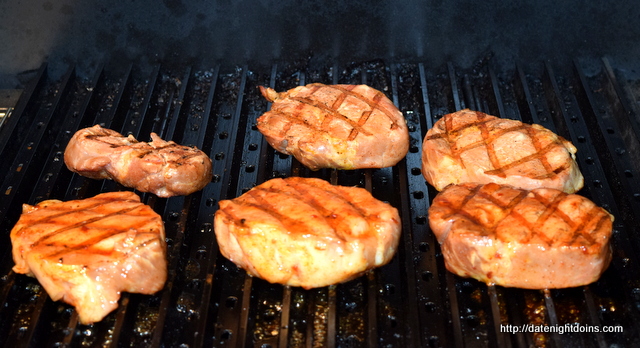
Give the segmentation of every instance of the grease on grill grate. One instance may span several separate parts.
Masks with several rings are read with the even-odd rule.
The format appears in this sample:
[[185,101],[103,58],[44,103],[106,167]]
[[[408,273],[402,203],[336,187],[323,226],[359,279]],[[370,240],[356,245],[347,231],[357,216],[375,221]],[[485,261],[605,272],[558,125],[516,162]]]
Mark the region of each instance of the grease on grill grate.
[[[71,67],[64,76],[52,78],[43,65],[0,130],[0,170],[6,174],[0,188],[0,229],[6,239],[0,257],[0,335],[3,346],[128,346],[143,347],[254,346],[260,347],[481,346],[530,347],[631,346],[639,343],[640,329],[629,324],[640,321],[639,223],[633,211],[640,211],[640,185],[635,181],[640,161],[638,115],[634,101],[639,95],[612,63],[604,59],[586,72],[578,60],[570,67],[535,66],[506,68],[497,73],[490,60],[468,72],[449,65],[432,69],[422,64],[387,64],[381,61],[313,66],[305,62],[291,62],[265,67],[149,67],[99,66],[92,77],[79,76]],[[424,135],[439,116],[465,107],[544,126],[571,140],[578,148],[578,161],[585,178],[585,188],[580,192],[616,215],[612,264],[599,281],[586,287],[548,291],[492,287],[446,272],[438,244],[428,228],[427,209],[436,192],[424,182],[420,169],[420,146]],[[141,193],[142,199],[164,217],[167,233],[169,274],[165,289],[152,296],[124,294],[118,308],[100,323],[79,326],[73,307],[50,301],[36,280],[13,273],[8,233],[18,217],[21,203],[35,203],[47,198],[67,199],[88,197],[102,191],[125,189],[112,182],[86,179],[70,173],[59,159],[67,140],[78,129],[98,123],[144,140],[152,130],[166,139],[201,148],[213,158],[213,181],[203,190],[186,197],[159,198]],[[361,186],[401,210],[403,232],[399,250],[390,264],[346,283],[314,290],[283,287],[250,277],[219,255],[211,227],[218,200],[233,198],[267,179],[293,175],[320,177],[335,184]],[[386,93],[406,117],[412,142],[406,158],[393,168],[346,171],[310,171],[291,157],[274,152],[255,127],[255,119],[271,106],[260,96],[257,85],[283,90],[311,82],[367,84]],[[500,325],[561,325],[623,326],[623,333],[505,333]]]

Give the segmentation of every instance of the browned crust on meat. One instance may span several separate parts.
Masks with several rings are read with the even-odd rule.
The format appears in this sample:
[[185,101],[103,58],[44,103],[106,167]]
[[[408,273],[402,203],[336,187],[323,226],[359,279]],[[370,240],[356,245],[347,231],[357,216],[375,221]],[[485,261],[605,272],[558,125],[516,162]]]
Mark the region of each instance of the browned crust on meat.
[[[43,258],[56,257],[62,257],[77,250],[89,248],[93,245],[116,234],[122,233],[123,229],[103,229],[101,233],[92,235],[89,239],[76,238],[75,230],[81,229],[85,226],[92,226],[97,229],[101,221],[113,217],[127,216],[135,218],[135,223],[127,225],[125,229],[142,230],[151,223],[150,219],[154,219],[156,225],[162,225],[159,217],[150,207],[141,203],[138,196],[130,192],[92,197],[91,204],[76,208],[76,201],[64,202],[56,201],[50,205],[46,203],[37,207],[45,207],[49,211],[38,219],[30,220],[28,225],[21,225],[11,234],[16,237],[29,232],[38,225],[56,224],[56,221],[67,219],[67,216],[79,213],[78,209],[90,211],[106,211],[97,216],[79,221],[66,225],[62,225],[54,229],[44,231],[29,245],[30,249],[44,247],[50,251],[42,255]],[[34,209],[28,206],[28,210]],[[70,235],[64,237],[65,233]]]

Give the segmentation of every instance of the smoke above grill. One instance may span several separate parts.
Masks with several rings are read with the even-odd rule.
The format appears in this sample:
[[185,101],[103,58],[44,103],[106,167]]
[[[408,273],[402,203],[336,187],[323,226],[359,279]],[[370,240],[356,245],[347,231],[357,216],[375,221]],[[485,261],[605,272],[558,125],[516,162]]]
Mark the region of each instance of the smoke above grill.
[[[436,347],[471,346],[532,347],[632,346],[640,341],[640,332],[634,324],[640,320],[640,278],[637,212],[640,208],[639,160],[637,89],[613,60],[575,60],[570,66],[541,63],[503,67],[490,60],[467,70],[452,63],[437,66],[377,60],[354,63],[309,64],[305,61],[292,61],[264,67],[247,65],[231,68],[215,65],[153,65],[151,69],[112,62],[97,66],[90,74],[80,74],[69,64],[59,78],[44,65],[37,69],[13,111],[0,130],[0,172],[5,173],[0,186],[0,231],[4,239],[0,253],[0,335],[4,347],[119,346],[177,347],[228,346],[286,347],[329,346],[354,347],[391,346]],[[615,215],[612,265],[598,282],[579,288],[543,291],[495,287],[455,276],[445,270],[438,244],[428,227],[427,210],[436,191],[425,183],[420,170],[420,146],[425,133],[441,115],[466,107],[547,127],[573,142],[578,148],[577,160],[585,178],[585,188],[580,192]],[[98,123],[143,141],[153,131],[165,139],[203,149],[213,160],[213,180],[204,190],[185,197],[160,198],[140,192],[141,198],[163,217],[166,226],[169,273],[165,288],[154,296],[123,294],[118,309],[98,324],[81,325],[73,308],[60,302],[52,302],[35,279],[13,273],[9,234],[23,203],[33,204],[48,198],[64,200],[89,197],[101,192],[127,189],[109,181],[87,179],[67,171],[61,158],[67,141],[76,130]],[[399,251],[390,264],[344,284],[312,290],[283,287],[249,276],[219,254],[212,228],[213,216],[221,199],[234,198],[269,178],[293,176],[319,177],[341,185],[363,187],[400,210],[403,228]],[[401,109],[410,129],[411,145],[407,157],[392,168],[345,171],[310,171],[290,157],[275,152],[256,129],[255,121],[269,106],[256,88],[261,85],[283,90],[311,82],[367,84],[385,93]],[[508,326],[537,325],[559,326],[576,323],[584,327],[621,326],[625,332],[512,333],[503,329]]]
[[138,65],[173,62],[191,65],[194,61],[209,64],[270,64],[278,60],[288,62],[309,57],[320,59],[328,58],[345,63],[355,60],[384,59],[388,61],[423,62],[429,66],[439,66],[449,61],[467,69],[487,55],[492,55],[496,60],[530,62],[565,59],[585,55],[601,56],[608,55],[632,62],[640,55],[640,29],[635,23],[640,14],[640,7],[631,2],[563,1],[470,1],[414,0],[398,2],[366,1],[339,1],[305,2],[287,0],[219,1],[143,0],[109,3],[102,1],[43,1],[36,3],[3,2],[0,7],[3,17],[0,35],[3,48],[0,52],[0,87],[21,82],[15,75],[33,69],[47,60],[51,75],[63,74],[66,65],[72,61],[80,71],[91,71],[105,58],[134,62]]

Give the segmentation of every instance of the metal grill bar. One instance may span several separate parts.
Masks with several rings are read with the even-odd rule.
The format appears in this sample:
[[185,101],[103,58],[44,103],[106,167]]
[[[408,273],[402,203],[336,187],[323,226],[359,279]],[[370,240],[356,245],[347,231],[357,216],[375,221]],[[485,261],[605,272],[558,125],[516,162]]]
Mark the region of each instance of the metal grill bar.
[[[38,176],[34,175],[28,176],[28,169],[36,166],[41,157],[40,153],[48,153],[48,148],[42,139],[45,135],[45,131],[54,114],[64,112],[61,101],[68,91],[68,84],[74,72],[71,68],[64,77],[61,85],[49,86],[48,91],[52,97],[51,103],[46,105],[45,110],[38,110],[39,117],[32,123],[29,134],[21,145],[21,151],[15,158],[0,188],[3,192],[3,196],[0,202],[0,219],[6,224],[7,220],[15,217],[19,212],[20,204],[11,205],[19,192],[24,194],[20,185],[33,185]],[[38,285],[32,288],[33,298],[25,304],[20,305],[27,315],[33,315],[34,319],[21,326],[21,330],[11,330],[3,332],[3,336],[7,338],[7,342],[15,342],[19,339],[30,339],[33,334],[41,308],[47,296],[41,296],[42,292]],[[4,304],[9,297],[11,288],[15,283],[15,274],[10,270],[13,265],[11,254],[10,243],[4,243],[0,251],[2,258],[2,272],[7,275],[5,282],[2,286],[1,299]],[[47,195],[42,189],[31,194],[32,198],[38,195]],[[2,322],[9,323],[11,319],[3,316]],[[3,325],[3,330],[7,330],[7,326]],[[33,200],[25,203],[34,204]]]
[[0,193],[3,197],[0,201],[0,220],[9,214],[9,209],[16,206],[10,204],[16,196],[25,177],[33,181],[34,178],[27,176],[28,170],[35,157],[39,154],[38,150],[43,151],[44,144],[40,143],[53,116],[61,111],[62,105],[61,101],[64,95],[68,92],[69,80],[73,74],[73,70],[69,70],[65,75],[60,85],[62,89],[58,86],[51,86],[48,92],[53,96],[52,100],[43,108],[39,110],[35,117],[35,121],[31,123],[28,133],[21,145],[18,154],[9,168],[0,187]]
[[17,104],[12,112],[15,116],[4,120],[0,129],[0,151],[3,155],[3,161],[0,161],[0,172],[5,173],[14,156],[18,156],[18,150],[17,146],[22,143],[22,138],[26,135],[24,129],[31,124],[33,113],[31,109],[37,107],[37,103],[33,98],[41,89],[46,79],[42,78],[46,75],[47,65],[43,63],[33,80],[38,82],[31,84],[25,88],[20,97]]

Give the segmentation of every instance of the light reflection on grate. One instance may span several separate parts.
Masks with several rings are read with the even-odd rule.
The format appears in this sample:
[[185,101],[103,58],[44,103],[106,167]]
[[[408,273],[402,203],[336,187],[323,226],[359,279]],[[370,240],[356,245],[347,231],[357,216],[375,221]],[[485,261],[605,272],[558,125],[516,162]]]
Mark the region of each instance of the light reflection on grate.
[[0,130],[6,121],[11,115],[16,105],[19,98],[22,93],[22,89],[0,89]]
[[0,107],[0,129],[1,129],[5,121],[5,120],[9,118],[13,110],[13,107]]

